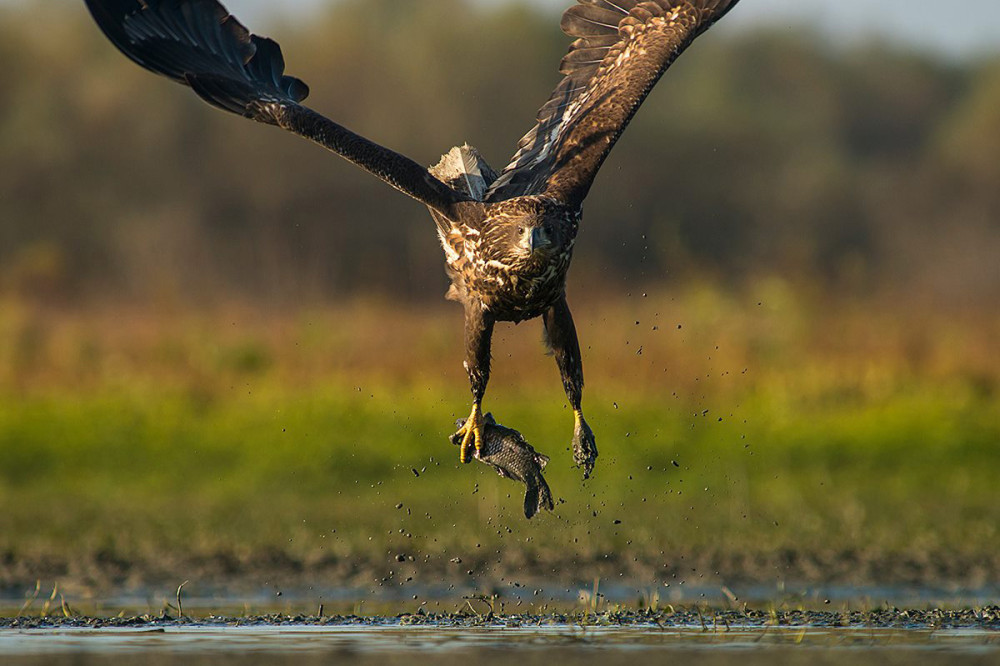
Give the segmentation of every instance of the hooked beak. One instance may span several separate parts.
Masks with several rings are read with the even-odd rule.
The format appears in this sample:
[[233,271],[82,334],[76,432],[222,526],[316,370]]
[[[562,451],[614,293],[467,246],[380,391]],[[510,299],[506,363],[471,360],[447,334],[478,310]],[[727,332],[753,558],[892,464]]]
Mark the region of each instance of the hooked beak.
[[546,247],[551,244],[549,239],[543,228],[539,227],[531,229],[528,239],[528,247],[529,253],[533,253],[537,249]]

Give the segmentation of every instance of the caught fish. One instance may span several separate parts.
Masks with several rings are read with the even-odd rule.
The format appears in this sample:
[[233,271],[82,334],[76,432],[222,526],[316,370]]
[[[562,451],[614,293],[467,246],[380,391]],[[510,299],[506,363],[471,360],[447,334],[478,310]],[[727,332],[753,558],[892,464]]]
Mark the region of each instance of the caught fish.
[[[524,506],[525,516],[530,519],[541,509],[553,510],[554,504],[549,486],[542,475],[542,471],[549,461],[548,457],[535,451],[525,440],[519,431],[497,424],[491,413],[487,413],[484,417],[483,441],[480,451],[473,456],[480,461],[491,466],[503,477],[524,483],[526,487]],[[461,431],[451,436],[452,444],[461,445]],[[460,429],[464,425],[465,419],[460,419],[456,423]]]

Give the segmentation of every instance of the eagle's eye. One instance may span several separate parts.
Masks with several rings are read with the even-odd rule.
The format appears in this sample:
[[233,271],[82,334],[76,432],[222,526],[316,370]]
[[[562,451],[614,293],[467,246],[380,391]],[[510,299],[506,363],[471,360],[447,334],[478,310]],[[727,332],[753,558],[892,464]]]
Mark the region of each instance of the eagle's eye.
[[524,227],[518,227],[517,230],[518,235],[522,235],[526,232],[525,231]]

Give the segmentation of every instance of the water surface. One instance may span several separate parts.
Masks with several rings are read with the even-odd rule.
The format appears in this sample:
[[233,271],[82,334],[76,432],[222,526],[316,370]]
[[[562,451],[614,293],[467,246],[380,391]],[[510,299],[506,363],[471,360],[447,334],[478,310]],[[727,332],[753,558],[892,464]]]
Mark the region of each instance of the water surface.
[[653,624],[608,627],[561,624],[524,627],[508,620],[484,626],[406,626],[398,622],[382,625],[279,625],[225,626],[192,624],[181,626],[140,626],[133,628],[99,628],[58,627],[38,629],[0,628],[0,660],[6,666],[30,666],[55,663],[91,664],[108,663],[226,663],[230,661],[253,664],[376,663],[495,664],[506,663],[537,664],[564,663],[609,666],[643,663],[726,664],[838,664],[864,666],[871,664],[1000,664],[1000,631],[977,629],[932,629],[833,627],[724,627],[685,626],[663,627]]

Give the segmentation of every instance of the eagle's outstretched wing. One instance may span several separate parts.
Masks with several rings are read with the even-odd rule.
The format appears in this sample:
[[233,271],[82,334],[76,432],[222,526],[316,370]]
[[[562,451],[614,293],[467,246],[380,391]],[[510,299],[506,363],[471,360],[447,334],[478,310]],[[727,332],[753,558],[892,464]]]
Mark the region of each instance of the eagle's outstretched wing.
[[337,153],[408,195],[450,216],[452,205],[469,198],[455,191],[431,175],[427,169],[408,158],[368,140],[299,104],[308,94],[308,87],[299,79],[284,75],[284,62],[279,45],[272,40],[252,34],[216,0],[85,0],[92,15],[109,40],[128,57],[143,67],[191,87],[199,96],[216,107],[257,121],[279,126],[311,140]]
[[517,153],[487,194],[486,201],[498,201],[529,194],[546,194],[571,205],[582,203],[600,166],[639,107],[662,74],[691,42],[737,4],[738,0],[578,0],[578,4],[568,9],[562,17],[562,30],[575,39],[559,70],[566,75],[538,114],[536,126],[519,141]]

